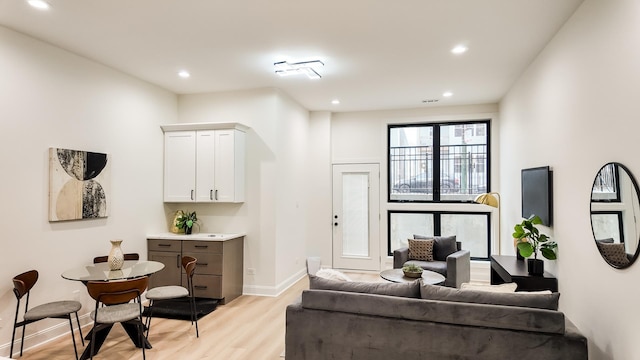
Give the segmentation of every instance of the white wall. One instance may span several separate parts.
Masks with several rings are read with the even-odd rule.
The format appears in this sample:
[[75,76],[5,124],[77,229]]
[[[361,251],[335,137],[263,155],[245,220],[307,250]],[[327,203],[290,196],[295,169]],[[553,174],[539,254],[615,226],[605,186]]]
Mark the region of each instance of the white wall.
[[[237,122],[251,127],[247,133],[246,190],[246,201],[242,204],[199,204],[189,207],[196,210],[201,220],[203,232],[246,232],[244,255],[244,294],[276,295],[303,273],[305,252],[307,192],[303,176],[306,172],[306,144],[309,137],[308,112],[276,89],[258,89],[256,90],[179,96],[179,122],[184,123],[211,122]],[[165,205],[169,212],[184,208],[183,204]],[[255,276],[247,273],[248,268],[255,269]]]
[[591,233],[589,207],[592,182],[600,167],[609,161],[617,161],[627,166],[637,179],[640,175],[640,163],[636,149],[640,127],[637,120],[640,109],[637,95],[640,91],[640,51],[638,47],[640,30],[640,2],[633,0],[586,0],[514,86],[500,104],[501,123],[500,152],[504,220],[511,225],[519,220],[520,169],[533,166],[550,165],[554,171],[554,227],[547,232],[559,243],[559,253],[554,270],[559,280],[561,309],[589,339],[590,359],[638,359],[637,335],[640,331],[640,288],[636,285],[640,277],[640,265],[636,264],[627,269],[617,270],[607,265],[598,252]]
[[[0,195],[1,203],[0,226],[2,230],[0,258],[0,334],[3,355],[7,355],[16,301],[12,291],[11,277],[28,270],[37,269],[40,273],[40,279],[34,290],[30,301],[32,305],[65,298],[77,298],[85,304],[80,314],[87,316],[94,304],[82,284],[62,279],[60,275],[64,270],[89,263],[94,256],[107,254],[111,247],[109,239],[123,239],[122,247],[127,252],[138,252],[146,258],[146,233],[166,227],[162,209],[162,133],[158,125],[177,121],[177,99],[175,95],[101,65],[0,26],[0,159],[3,171],[0,177]],[[110,216],[103,219],[49,223],[48,218],[48,147],[59,147],[109,153],[111,164]],[[27,335],[36,334],[25,343],[26,348],[69,329],[64,323],[54,331],[46,331],[59,320],[32,324],[27,327]]]

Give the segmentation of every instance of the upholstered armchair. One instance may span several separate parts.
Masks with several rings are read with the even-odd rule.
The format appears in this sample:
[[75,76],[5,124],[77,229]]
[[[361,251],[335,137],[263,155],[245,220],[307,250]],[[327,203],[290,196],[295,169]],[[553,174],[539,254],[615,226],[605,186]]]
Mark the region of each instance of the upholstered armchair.
[[447,237],[429,237],[418,235],[414,235],[414,239],[434,239],[433,256],[434,261],[413,260],[409,258],[409,247],[404,247],[393,251],[393,268],[402,268],[405,264],[410,263],[416,264],[426,270],[434,271],[443,275],[446,279],[444,284],[445,286],[459,288],[462,283],[470,281],[470,250],[461,250],[461,242],[455,241],[455,236]]

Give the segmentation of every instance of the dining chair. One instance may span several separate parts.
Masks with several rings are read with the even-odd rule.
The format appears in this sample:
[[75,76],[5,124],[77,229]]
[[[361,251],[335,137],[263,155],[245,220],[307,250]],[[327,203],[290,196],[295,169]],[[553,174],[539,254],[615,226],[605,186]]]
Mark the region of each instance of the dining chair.
[[[139,260],[139,254],[137,253],[128,253],[124,254],[124,260]],[[108,260],[108,256],[97,256],[99,257],[94,257],[93,262],[94,264],[107,262]]]
[[[142,321],[142,315],[141,294],[147,289],[149,276],[147,276],[137,278],[117,281],[89,281],[87,284],[87,289],[91,297],[96,300],[95,306],[95,310],[91,313],[91,317],[94,321],[94,326],[92,330],[91,349],[91,358],[93,358],[96,337],[96,333],[102,329],[113,326],[116,323],[129,324],[136,325],[143,354],[143,359],[146,359],[145,350],[145,346],[144,325]],[[138,302],[129,302],[134,299]],[[102,303],[107,306],[101,306]]]
[[153,314],[153,307],[156,302],[165,300],[189,297],[190,311],[190,316],[192,325],[195,323],[197,337],[199,337],[199,333],[197,321],[197,314],[193,284],[193,277],[195,270],[197,259],[190,256],[182,256],[182,266],[185,270],[187,281],[187,287],[173,285],[156,287],[148,290],[145,297],[149,300],[149,310],[146,323],[147,331],[147,339],[149,335],[151,322]]
[[[30,291],[36,283],[39,276],[38,271],[34,270],[30,270],[14,277],[13,282],[14,287],[13,291],[17,299],[17,304],[12,337],[10,348],[10,357],[13,357],[13,349],[16,329],[22,326],[22,334],[20,352],[20,356],[22,356],[23,350],[25,331],[26,325],[47,318],[68,319],[73,342],[76,359],[78,359],[78,355],[72,321],[71,314],[75,312],[79,333],[84,347],[84,340],[78,316],[78,312],[82,306],[80,302],[76,301],[67,300],[45,303],[29,309],[29,303]],[[21,300],[26,295],[23,318],[19,323],[18,319]]]

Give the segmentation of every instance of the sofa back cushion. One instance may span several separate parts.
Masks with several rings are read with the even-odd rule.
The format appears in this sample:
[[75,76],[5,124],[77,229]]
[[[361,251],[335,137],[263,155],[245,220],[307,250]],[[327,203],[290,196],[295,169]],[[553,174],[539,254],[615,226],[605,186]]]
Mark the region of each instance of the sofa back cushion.
[[554,310],[558,310],[559,293],[543,294],[536,293],[532,294],[524,292],[502,293],[473,290],[462,290],[423,283],[420,287],[421,299],[458,302],[499,305],[512,306]]
[[[402,320],[421,321],[484,328],[491,328],[560,334],[564,334],[565,328],[565,321],[564,314],[557,311],[509,306],[466,303],[416,299],[391,296],[335,291],[304,290],[301,297],[301,308],[367,316],[376,316]],[[331,316],[330,312],[325,316]]]
[[319,277],[313,275],[309,275],[310,289],[342,291],[346,292],[363,293],[394,296],[412,298],[420,298],[420,284],[419,280],[407,283],[389,283],[385,282],[377,283],[372,283],[352,281],[348,282],[332,280]]
[[430,237],[422,235],[414,234],[414,239],[434,239],[433,255],[434,261],[446,261],[446,258],[451,254],[458,251],[455,235],[451,236],[438,236]]

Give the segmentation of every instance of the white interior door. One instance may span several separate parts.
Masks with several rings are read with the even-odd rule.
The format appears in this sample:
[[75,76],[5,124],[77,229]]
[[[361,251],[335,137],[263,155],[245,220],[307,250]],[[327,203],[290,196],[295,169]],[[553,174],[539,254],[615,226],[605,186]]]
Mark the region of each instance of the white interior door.
[[380,270],[379,221],[379,164],[338,164],[333,166],[333,267],[342,269],[363,270]]

